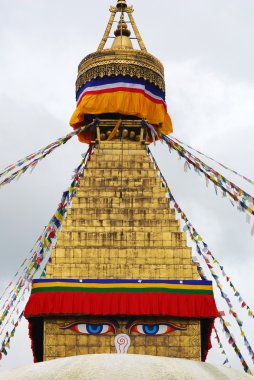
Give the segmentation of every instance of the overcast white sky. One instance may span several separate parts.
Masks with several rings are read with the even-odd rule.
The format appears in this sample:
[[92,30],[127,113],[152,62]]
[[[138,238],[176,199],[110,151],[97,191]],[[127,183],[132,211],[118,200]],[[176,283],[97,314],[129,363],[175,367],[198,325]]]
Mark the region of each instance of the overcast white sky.
[[[254,2],[250,0],[180,0],[144,1],[133,0],[136,21],[148,50],[165,64],[168,108],[173,120],[175,136],[249,177],[254,179],[253,159],[254,117],[254,45],[252,40],[254,31]],[[68,122],[75,105],[75,82],[78,63],[87,54],[96,50],[108,21],[108,7],[115,1],[105,0],[82,1],[78,0],[0,0],[0,169],[69,132]],[[80,155],[87,148],[73,139],[38,165],[32,175],[26,174],[17,182],[0,189],[0,242],[0,284],[1,290],[14,273],[57,207],[62,191],[67,188],[73,169],[80,163]],[[193,172],[184,173],[183,164],[173,152],[170,156],[165,148],[157,144],[155,154],[177,200],[192,222],[231,276],[244,299],[254,308],[253,289],[254,260],[253,256],[254,238],[250,234],[251,226],[245,222],[245,216],[232,207],[229,201],[217,196],[212,186],[206,188],[204,179]],[[32,362],[26,323],[24,321],[11,345],[8,357],[0,363],[0,371]],[[254,347],[253,321],[243,314],[244,328]],[[223,171],[232,180],[253,194],[254,187]],[[207,359],[220,364],[224,360],[215,347]],[[225,346],[233,367],[239,367],[238,361],[231,349]],[[247,352],[243,352],[251,367]],[[239,337],[238,331],[234,329],[235,336]],[[223,302],[218,307],[225,309]]]

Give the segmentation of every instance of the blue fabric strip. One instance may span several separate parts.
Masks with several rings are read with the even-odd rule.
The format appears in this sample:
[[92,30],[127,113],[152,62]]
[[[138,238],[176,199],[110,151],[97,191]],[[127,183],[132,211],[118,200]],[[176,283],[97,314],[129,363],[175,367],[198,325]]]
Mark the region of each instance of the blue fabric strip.
[[48,283],[53,282],[74,283],[88,283],[109,284],[118,284],[125,283],[134,284],[138,283],[151,284],[157,284],[155,283],[162,284],[173,284],[194,285],[212,285],[212,281],[196,280],[142,280],[110,279],[81,279],[83,280],[75,279],[36,279],[32,281],[34,282],[32,283]]
[[81,87],[76,93],[76,99],[77,101],[80,95],[84,90],[85,89],[89,87],[98,86],[109,84],[114,84],[120,82],[144,85],[146,89],[155,95],[161,97],[165,102],[165,93],[157,87],[149,82],[141,78],[137,78],[128,76],[124,76],[120,75],[118,76],[114,76],[99,78],[94,79],[89,82],[88,82]]

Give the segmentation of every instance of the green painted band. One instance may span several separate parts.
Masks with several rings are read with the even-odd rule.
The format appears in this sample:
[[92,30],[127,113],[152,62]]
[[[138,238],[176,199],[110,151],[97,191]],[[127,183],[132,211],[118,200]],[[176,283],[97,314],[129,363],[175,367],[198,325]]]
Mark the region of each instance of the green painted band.
[[115,288],[94,288],[88,287],[90,288],[82,287],[60,287],[54,286],[56,287],[48,287],[36,288],[32,290],[32,294],[36,293],[45,292],[76,292],[109,293],[121,292],[128,293],[146,293],[144,292],[158,293],[162,292],[162,293],[185,294],[202,294],[213,295],[213,290],[207,290],[178,289],[156,288],[152,287],[142,288],[123,288],[119,287]]

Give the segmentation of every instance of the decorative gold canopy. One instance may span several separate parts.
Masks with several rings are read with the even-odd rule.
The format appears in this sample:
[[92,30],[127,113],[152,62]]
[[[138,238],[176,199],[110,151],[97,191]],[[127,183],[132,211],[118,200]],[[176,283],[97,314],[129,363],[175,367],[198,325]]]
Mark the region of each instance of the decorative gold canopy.
[[[132,6],[127,6],[126,0],[118,0],[116,6],[110,6],[111,15],[102,39],[96,52],[88,55],[81,62],[78,68],[78,76],[76,86],[77,91],[87,82],[98,77],[117,75],[129,76],[133,77],[142,78],[157,86],[165,92],[164,71],[162,63],[154,56],[147,52],[146,48],[135,22],[132,14],[134,10]],[[114,32],[115,37],[111,48],[105,50],[105,46],[110,36],[113,24],[118,13],[120,13],[120,17],[117,28]],[[137,40],[140,49],[134,49],[132,43],[132,39]],[[131,33],[126,24],[130,23],[134,33],[134,37],[130,37]]]

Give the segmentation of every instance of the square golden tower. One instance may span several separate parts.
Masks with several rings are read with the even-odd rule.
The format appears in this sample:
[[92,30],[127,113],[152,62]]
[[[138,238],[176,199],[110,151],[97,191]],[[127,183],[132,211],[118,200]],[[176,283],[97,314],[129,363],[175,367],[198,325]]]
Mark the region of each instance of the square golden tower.
[[[126,352],[130,353],[177,357],[204,361],[209,348],[211,329],[217,313],[210,282],[198,280],[196,269],[192,262],[192,251],[187,246],[185,233],[180,232],[180,223],[176,219],[174,210],[170,209],[166,193],[146,149],[147,142],[173,130],[166,110],[163,67],[157,59],[147,52],[132,16],[133,8],[127,6],[125,0],[119,0],[116,7],[111,7],[111,17],[98,51],[86,57],[80,64],[77,82],[77,107],[71,119],[72,128],[89,125],[79,137],[80,141],[94,144],[94,150],[88,163],[73,202],[58,238],[57,245],[52,254],[52,263],[47,265],[46,279],[34,281],[32,293],[24,314],[29,320],[35,360],[39,361],[83,354]],[[121,14],[111,50],[104,48],[117,12]],[[123,17],[127,14],[141,50],[133,49],[128,28]],[[100,120],[99,125],[90,128],[89,123],[96,115]],[[153,125],[145,128],[142,119]]]

